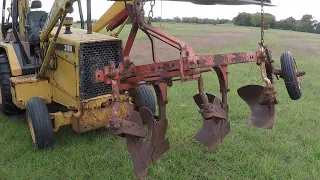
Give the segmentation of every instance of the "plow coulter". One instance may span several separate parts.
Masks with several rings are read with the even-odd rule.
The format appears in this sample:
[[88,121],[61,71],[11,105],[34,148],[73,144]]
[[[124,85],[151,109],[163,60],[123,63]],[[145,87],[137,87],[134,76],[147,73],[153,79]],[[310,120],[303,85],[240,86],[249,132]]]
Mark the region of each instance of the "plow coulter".
[[[195,54],[192,48],[179,39],[168,34],[154,27],[149,23],[144,20],[143,0],[137,0],[130,4],[126,4],[126,9],[116,18],[110,23],[107,29],[112,30],[124,23],[128,17],[133,21],[132,28],[123,51],[123,60],[118,66],[111,64],[97,71],[93,75],[94,83],[105,83],[112,86],[113,94],[115,101],[112,110],[112,117],[107,127],[113,135],[118,135],[125,138],[127,149],[131,157],[134,169],[136,174],[139,179],[145,179],[148,165],[154,162],[169,150],[169,143],[166,137],[167,128],[168,124],[166,116],[166,105],[168,104],[167,93],[167,88],[172,85],[172,81],[179,79],[184,82],[193,80],[198,82],[198,94],[195,94],[193,98],[198,107],[203,120],[203,126],[197,133],[196,131],[194,138],[208,148],[216,148],[230,132],[230,121],[228,115],[228,66],[243,63],[255,63],[260,70],[265,86],[253,85],[248,85],[241,88],[238,91],[239,96],[247,103],[251,110],[251,115],[246,123],[254,127],[269,129],[273,128],[276,115],[275,105],[277,104],[276,91],[274,85],[274,78],[279,76],[285,80],[287,89],[292,100],[296,100],[301,97],[300,82],[300,77],[305,73],[299,71],[290,52],[286,52],[281,55],[281,69],[275,69],[271,51],[267,46],[261,43],[257,51],[225,54],[207,55],[203,56]],[[131,104],[132,108],[130,115],[126,119],[121,119],[119,115],[120,107],[120,93],[140,86],[142,84],[147,84],[152,85],[156,93],[157,101],[158,114],[154,114],[147,108],[143,106],[136,110]],[[154,63],[140,66],[135,66],[129,55],[133,45],[138,30],[143,31],[149,38],[151,42],[151,49]],[[156,47],[154,40],[155,38],[179,50],[180,54],[180,59],[163,62],[159,59],[155,52]],[[216,96],[205,91],[202,73],[211,71],[215,71],[219,80],[221,99]]]

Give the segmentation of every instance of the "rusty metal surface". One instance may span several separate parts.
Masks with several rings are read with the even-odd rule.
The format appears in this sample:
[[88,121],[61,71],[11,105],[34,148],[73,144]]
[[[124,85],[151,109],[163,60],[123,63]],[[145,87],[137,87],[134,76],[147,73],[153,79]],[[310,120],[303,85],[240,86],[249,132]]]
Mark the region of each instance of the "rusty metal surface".
[[[31,74],[33,75],[28,75],[13,77],[10,78],[11,83],[14,85],[19,84],[30,83],[37,82],[41,80],[37,78],[35,74]],[[42,81],[46,81],[47,80],[43,80]]]
[[153,117],[151,111],[146,108],[141,108],[138,113],[136,112],[134,116],[130,116],[128,120],[137,124],[142,127],[146,124],[146,127],[148,131],[148,134],[146,138],[143,138],[135,136],[128,134],[125,135],[127,149],[131,157],[134,169],[136,174],[139,179],[145,179],[146,177],[147,171],[147,167],[149,163],[151,157],[154,150],[156,138],[156,121]]
[[[71,116],[71,122],[73,130],[78,133],[81,133],[104,127],[108,124],[112,117],[111,110],[115,102],[114,98],[110,95],[107,95],[99,97],[90,99],[82,101],[81,104],[82,105],[81,110]],[[132,101],[129,96],[125,95],[120,95],[120,108],[118,112],[120,119],[124,119],[127,118],[133,107]]]
[[[194,137],[197,140],[205,146],[209,148],[216,148],[228,134],[230,131],[230,123],[228,120],[227,113],[228,112],[223,109],[224,106],[222,102],[215,96],[207,93],[206,95],[208,100],[207,103],[211,105],[208,106],[212,109],[205,109],[206,111],[203,109],[206,102],[203,101],[203,96],[202,98],[200,94],[194,95],[194,99],[200,110],[204,118],[202,127],[199,131]],[[209,111],[212,113],[206,114],[207,116],[203,115]]]
[[260,128],[272,129],[273,128],[276,116],[275,106],[274,104],[266,105],[261,105],[259,102],[261,98],[263,92],[265,88],[261,86],[255,85],[248,85],[238,89],[238,93],[241,98],[248,104],[251,110],[251,115],[247,122],[248,125],[251,125]]
[[199,111],[202,115],[204,119],[208,119],[212,117],[215,117],[223,119],[228,119],[228,117],[227,112],[223,109],[223,105],[220,100],[213,95],[211,94],[206,93],[206,97],[207,96],[210,103],[206,105],[202,104],[202,102],[203,102],[200,94],[195,95],[194,98],[194,99],[196,103],[200,109],[200,111]]
[[[145,179],[148,165],[154,162],[167,152],[169,148],[169,142],[166,136],[168,125],[168,121],[166,115],[166,106],[168,102],[167,93],[167,88],[172,85],[172,82],[176,76],[182,81],[197,80],[199,93],[193,97],[200,110],[199,111],[203,118],[203,126],[196,134],[194,138],[208,148],[216,148],[230,132],[230,122],[228,116],[229,107],[228,102],[228,65],[254,62],[260,69],[262,78],[266,85],[266,87],[251,85],[239,89],[238,93],[241,97],[251,108],[251,116],[247,123],[254,126],[264,128],[272,128],[275,120],[275,104],[277,104],[276,91],[273,85],[273,75],[281,74],[281,70],[274,69],[273,65],[272,52],[265,46],[261,46],[256,52],[243,52],[223,54],[207,55],[204,56],[196,55],[193,49],[180,39],[160,30],[145,22],[144,18],[145,16],[143,8],[144,0],[135,0],[133,5],[127,5],[128,16],[131,18],[132,26],[129,36],[124,48],[122,61],[117,68],[110,66],[106,66],[92,74],[94,83],[103,83],[112,85],[115,99],[119,96],[120,91],[137,87],[141,82],[153,85],[157,97],[158,109],[158,114],[153,116],[149,109],[144,107],[140,108],[139,112],[133,111],[128,119],[123,119],[118,115],[120,100],[113,105],[112,112],[112,117],[108,127],[112,130],[114,135],[121,135],[125,137],[128,151],[131,157],[135,172],[139,179]],[[148,37],[151,43],[151,52],[154,63],[140,66],[136,66],[130,58],[130,52],[133,46],[138,30],[142,30]],[[180,54],[179,59],[164,62],[159,59],[155,52],[156,47],[155,38],[179,50]],[[211,71],[214,69],[218,77],[220,86],[221,100],[217,97],[205,91],[201,73]],[[125,16],[125,12],[122,13],[123,17],[118,16],[108,28],[118,26]],[[142,127],[146,128],[148,132],[146,138],[144,134]]]
[[202,128],[200,129],[194,137],[194,138],[205,146],[212,149],[216,148],[229,133],[230,131],[230,123],[231,122],[212,117],[210,120],[205,120],[204,119]]
[[127,19],[128,15],[128,12],[125,8],[120,14],[107,25],[106,30],[108,31],[112,31],[122,24]]
[[114,135],[118,135],[125,134],[143,138],[146,138],[148,134],[148,132],[139,124],[132,120],[137,119],[141,119],[140,115],[138,112],[134,111],[129,115],[128,120],[115,119],[111,120],[107,126],[107,129],[109,129],[110,133]]

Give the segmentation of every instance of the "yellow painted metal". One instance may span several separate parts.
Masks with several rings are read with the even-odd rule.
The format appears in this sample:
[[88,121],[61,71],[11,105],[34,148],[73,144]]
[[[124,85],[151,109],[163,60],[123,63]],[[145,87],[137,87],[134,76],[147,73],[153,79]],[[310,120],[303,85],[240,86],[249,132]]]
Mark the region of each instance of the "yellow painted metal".
[[[50,117],[53,123],[53,131],[56,132],[58,131],[60,127],[65,126],[71,124],[74,131],[78,133],[81,133],[105,127],[111,118],[111,110],[114,103],[114,99],[113,99],[112,95],[105,95],[80,102],[82,107],[79,111],[75,113],[74,111],[64,112],[50,113]],[[126,118],[129,114],[133,108],[132,100],[126,95],[121,95],[120,118]]]
[[63,23],[63,25],[72,25],[73,23],[73,19],[71,18],[66,19],[68,18],[66,18]]
[[[98,32],[100,31],[106,26],[114,19],[125,9],[125,5],[124,2],[114,2],[112,6],[98,19],[96,23],[94,23],[92,27],[93,31],[94,32]],[[127,1],[127,4],[133,4],[133,1]]]
[[12,75],[13,76],[17,76],[22,75],[22,69],[17,56],[12,45],[13,44],[8,43],[0,42],[0,48],[3,48],[6,52],[8,58],[11,71]]
[[[26,24],[27,18],[27,14],[30,10],[29,4],[29,0],[19,0],[19,5],[18,3],[19,9],[18,7],[19,19],[19,27],[25,27],[27,23]],[[20,30],[20,34],[23,36],[27,35],[26,34],[26,30],[25,28],[21,28]]]
[[[86,30],[78,29],[71,29],[72,34],[64,34],[65,27],[62,27],[60,35],[56,26],[60,18],[71,12],[69,4],[75,1],[71,0],[55,0],[43,29],[40,34],[41,47],[45,47],[44,50],[46,56],[43,63],[46,67],[56,61],[58,65],[56,70],[50,70],[46,68],[41,68],[40,73],[43,78],[39,79],[34,75],[28,75],[22,76],[22,70],[16,54],[15,53],[12,44],[0,43],[0,48],[3,48],[7,52],[12,73],[14,77],[10,78],[12,98],[14,103],[21,109],[25,109],[29,99],[33,97],[39,97],[45,100],[47,104],[55,102],[73,110],[68,112],[61,112],[51,113],[50,117],[54,125],[53,130],[58,131],[61,126],[72,124],[72,128],[79,133],[85,132],[100,128],[105,127],[111,118],[111,110],[114,103],[113,95],[109,94],[85,100],[80,99],[80,65],[79,48],[82,43],[94,43],[110,41],[118,41],[119,39],[109,36],[97,33],[87,34]],[[121,95],[120,118],[125,119],[134,107],[130,98],[127,94]],[[103,16],[108,23],[118,15],[125,8],[123,2],[116,2]],[[57,47],[63,45],[71,46],[75,49],[71,52],[69,52]],[[32,137],[35,141],[34,133],[30,117],[27,113],[27,117]],[[29,6],[25,6],[19,13],[26,14]],[[29,0],[22,0],[21,3],[24,3]],[[100,21],[100,26],[106,23]],[[133,1],[128,1],[129,5]],[[25,19],[20,22],[25,23]]]
[[[98,33],[93,32],[92,34],[87,34],[87,31],[82,29],[71,28],[71,30],[73,34],[67,34],[61,33],[59,36],[58,43],[63,44],[67,44],[74,45],[84,43],[88,43],[101,42],[105,41],[120,40],[117,38],[115,38],[104,34]],[[52,32],[51,37],[54,36],[55,33],[57,29],[56,27]],[[65,27],[63,27],[61,31],[63,32],[65,31]],[[78,50],[76,47],[75,52],[78,52]]]
[[71,117],[74,112],[72,111],[68,111],[70,112],[63,112],[51,113],[50,115],[50,119],[53,120],[53,131],[56,132],[58,131],[60,127],[68,125],[72,124],[71,123]]
[[[71,30],[73,34],[66,34],[60,33],[57,43],[65,45],[73,45],[76,53],[63,51],[63,50],[56,49],[55,52],[57,59],[58,68],[54,71],[47,71],[47,77],[49,77],[52,88],[53,98],[52,96],[52,100],[66,106],[78,109],[80,109],[79,101],[80,93],[79,95],[80,90],[79,61],[79,48],[81,43],[92,43],[118,40],[119,39],[110,36],[97,33],[89,34],[86,33],[86,30],[72,28]],[[57,27],[52,32],[51,36],[54,36]],[[63,33],[65,28],[63,28],[62,31]]]
[[12,99],[14,104],[21,109],[25,109],[26,108],[26,104],[30,98],[35,97],[39,97],[45,100],[47,104],[51,103],[52,101],[52,97],[51,99],[52,94],[50,85],[48,81],[49,80],[41,80],[37,79],[35,75],[24,75],[26,76],[22,76],[12,77],[10,78],[11,86]]
[[53,98],[52,96],[53,101],[57,102],[68,107],[79,108],[79,78],[78,61],[75,54],[70,52],[58,51],[57,49],[56,53],[58,68],[54,71],[48,71],[48,76],[51,80],[50,83],[52,87],[52,92]]
[[[114,103],[114,100],[112,95],[104,95],[106,96],[102,96],[84,101],[81,103],[82,107],[80,111],[72,116],[72,127],[75,132],[81,133],[89,131],[103,127],[105,127],[109,122],[111,118],[111,110]],[[133,104],[131,103],[131,99],[126,95],[121,95],[120,116],[121,119],[125,119],[129,114],[133,108]]]
[[51,60],[55,50],[56,46],[56,42],[55,42],[52,40],[50,40],[50,44],[46,53],[46,55],[43,61],[43,63],[41,67],[40,72],[39,74],[41,78],[44,78],[46,74],[50,61]]

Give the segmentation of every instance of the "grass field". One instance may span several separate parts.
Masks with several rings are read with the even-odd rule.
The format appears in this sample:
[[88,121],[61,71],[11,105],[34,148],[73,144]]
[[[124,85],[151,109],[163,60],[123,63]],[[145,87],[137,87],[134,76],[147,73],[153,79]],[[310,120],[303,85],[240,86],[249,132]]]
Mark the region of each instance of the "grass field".
[[[319,106],[320,98],[319,92],[320,86],[320,35],[276,30],[267,30],[266,35],[266,42],[273,51],[274,58],[279,66],[280,53],[287,50],[291,51],[295,56],[298,66],[307,73],[302,79],[303,97],[298,101],[292,101],[287,94],[283,80],[276,81],[276,86],[280,103],[277,107],[277,118],[274,130],[266,130],[249,127],[244,124],[250,114],[249,109],[237,94],[237,89],[248,84],[263,84],[260,78],[258,67],[254,64],[246,64],[230,66],[230,91],[229,95],[231,130],[229,135],[217,150],[208,150],[191,138],[199,130],[202,124],[202,120],[192,96],[197,93],[196,82],[181,83],[176,81],[173,87],[169,89],[169,102],[167,111],[169,123],[168,136],[170,143],[170,150],[158,161],[148,168],[148,179],[294,179],[320,179],[320,110]],[[0,116],[0,179],[135,179],[130,159],[125,147],[125,141],[121,138],[109,136],[105,129],[79,135],[72,132],[71,127],[65,127],[55,135],[55,146],[51,150],[43,151],[38,151],[33,148],[30,142],[28,126],[24,124],[25,116],[11,117]],[[164,24],[163,29],[179,37],[195,48],[198,54],[207,54],[243,51],[257,51],[259,38],[259,28],[226,26],[171,24]],[[140,33],[133,54],[132,59],[139,63],[150,61],[144,51],[149,46],[145,36]],[[204,76],[207,92],[218,94],[218,82],[215,74],[207,72]],[[159,45],[158,55],[165,58],[174,57],[173,50],[163,45]],[[121,37],[125,37],[129,31],[127,27]]]

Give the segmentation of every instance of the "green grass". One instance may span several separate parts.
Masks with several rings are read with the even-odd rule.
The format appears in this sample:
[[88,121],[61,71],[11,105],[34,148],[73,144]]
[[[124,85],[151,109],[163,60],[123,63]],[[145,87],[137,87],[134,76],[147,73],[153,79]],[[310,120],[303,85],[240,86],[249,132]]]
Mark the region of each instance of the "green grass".
[[[230,65],[229,85],[231,90],[229,95],[231,130],[230,134],[216,150],[208,150],[191,138],[199,130],[202,124],[202,120],[197,108],[192,99],[193,95],[197,93],[196,82],[175,82],[173,87],[169,89],[169,102],[167,110],[169,123],[168,136],[170,143],[170,150],[158,161],[148,168],[148,179],[289,179],[319,179],[320,175],[320,125],[319,96],[320,82],[319,75],[320,63],[319,59],[320,37],[317,35],[302,33],[273,30],[267,30],[266,35],[266,43],[270,45],[274,51],[274,58],[278,65],[280,53],[285,50],[290,50],[295,56],[299,67],[308,74],[302,78],[303,97],[298,101],[290,100],[282,80],[277,81],[276,87],[278,92],[277,118],[274,130],[266,130],[249,127],[244,124],[250,113],[248,107],[237,94],[237,89],[249,83],[261,84],[258,67],[254,64]],[[38,151],[33,148],[30,142],[28,126],[24,123],[25,117],[10,117],[0,116],[0,179],[134,179],[134,174],[130,159],[125,147],[125,142],[122,138],[110,136],[105,130],[99,130],[83,134],[74,134],[70,127],[65,127],[55,134],[55,145],[53,149],[46,151]],[[223,53],[237,51],[254,51],[258,48],[259,28],[250,28],[227,26],[208,26],[178,24],[170,25],[165,23],[165,28],[171,33],[178,35],[182,38],[196,34],[225,33],[223,34],[242,33],[255,36],[257,41],[242,39],[240,43],[229,45],[213,50],[203,48],[198,54]],[[218,82],[215,74],[207,72],[204,76],[207,92],[218,94]]]

